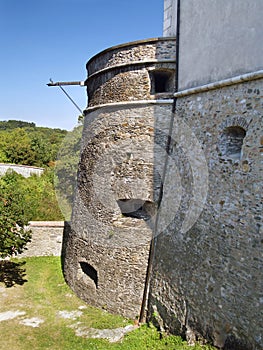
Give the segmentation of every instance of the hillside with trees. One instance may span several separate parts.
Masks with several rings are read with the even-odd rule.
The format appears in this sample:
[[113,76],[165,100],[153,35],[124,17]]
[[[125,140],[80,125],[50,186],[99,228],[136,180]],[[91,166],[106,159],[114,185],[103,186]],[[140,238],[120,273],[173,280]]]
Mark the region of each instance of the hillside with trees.
[[61,143],[67,133],[66,130],[47,128],[49,127],[38,127],[33,123],[14,120],[10,120],[8,121],[0,121],[0,162],[7,163],[19,164],[42,167],[54,165]]

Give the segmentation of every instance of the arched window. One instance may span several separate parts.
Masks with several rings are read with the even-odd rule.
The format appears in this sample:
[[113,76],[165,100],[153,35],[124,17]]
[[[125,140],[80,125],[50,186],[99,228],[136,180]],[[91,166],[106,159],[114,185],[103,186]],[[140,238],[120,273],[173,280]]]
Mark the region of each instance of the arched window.
[[220,151],[222,157],[235,160],[239,160],[242,156],[242,151],[243,141],[246,135],[246,132],[242,127],[238,126],[232,126],[225,128],[222,134],[221,134],[219,147]]

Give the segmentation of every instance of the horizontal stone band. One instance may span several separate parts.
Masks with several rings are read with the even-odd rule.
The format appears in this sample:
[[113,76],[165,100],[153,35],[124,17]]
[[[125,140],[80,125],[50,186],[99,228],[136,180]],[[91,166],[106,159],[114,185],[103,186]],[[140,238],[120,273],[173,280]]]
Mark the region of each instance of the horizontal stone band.
[[200,92],[203,92],[219,88],[244,82],[258,79],[263,78],[263,70],[259,70],[254,72],[248,73],[223,80],[192,88],[177,92],[174,95],[175,98],[183,97],[189,95],[196,94]]

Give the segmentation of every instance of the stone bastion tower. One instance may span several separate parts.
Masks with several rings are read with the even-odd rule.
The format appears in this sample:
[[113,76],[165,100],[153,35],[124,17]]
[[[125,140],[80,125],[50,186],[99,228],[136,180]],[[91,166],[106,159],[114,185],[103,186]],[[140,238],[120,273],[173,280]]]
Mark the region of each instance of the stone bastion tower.
[[165,151],[173,100],[175,76],[175,37],[166,37],[128,43],[106,49],[89,60],[87,64],[88,77],[86,81],[88,97],[88,106],[85,112],[85,120],[82,141],[82,148],[79,166],[76,194],[70,227],[66,231],[63,247],[63,266],[65,279],[77,295],[92,305],[104,308],[111,312],[134,318],[140,314],[145,285],[150,245],[154,230],[155,217],[160,201]]

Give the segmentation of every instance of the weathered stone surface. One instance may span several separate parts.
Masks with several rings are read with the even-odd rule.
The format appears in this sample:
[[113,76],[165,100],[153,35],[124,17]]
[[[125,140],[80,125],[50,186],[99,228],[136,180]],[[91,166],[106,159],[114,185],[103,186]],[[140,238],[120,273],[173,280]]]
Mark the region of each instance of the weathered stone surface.
[[[181,227],[195,191],[193,169],[199,165],[190,161],[187,155],[179,162],[178,157],[182,152],[176,143],[170,153],[178,155],[169,159],[165,188],[169,193],[176,193],[177,187],[172,171],[171,163],[175,162],[179,164],[183,190],[181,204],[171,224],[165,229],[159,225],[150,297],[151,310],[156,306],[168,329],[183,333],[191,332],[198,337],[210,339],[216,346],[234,349],[262,349],[262,343],[262,268],[262,150],[261,139],[263,111],[262,100],[262,80],[253,81],[178,99],[177,104],[177,117],[190,127],[202,146],[209,172],[209,187],[202,214],[189,231],[182,232]],[[238,158],[222,154],[222,135],[225,129],[234,127],[242,128],[245,132],[242,147]],[[165,222],[167,213],[163,210],[160,220]],[[176,140],[177,133],[174,127],[172,138]],[[201,203],[197,203],[192,208],[193,212]],[[191,149],[194,155],[197,149]]]
[[[168,74],[160,77],[169,83],[169,75],[174,76],[174,63],[170,63],[174,46],[174,39],[160,39],[134,43],[130,43],[106,50],[88,62],[89,75],[93,73],[88,79],[89,105],[86,112],[82,141],[82,147],[78,175],[78,182],[71,224],[65,231],[63,247],[63,270],[67,282],[79,296],[89,303],[132,318],[139,317],[144,289],[152,232],[159,201],[163,172],[163,163],[171,113],[171,102],[168,98],[173,92],[173,84],[165,86],[164,93],[153,94],[153,79],[152,72],[157,68]],[[168,60],[167,66],[163,61],[158,63],[158,59]],[[135,64],[136,60],[144,64]],[[95,104],[99,108],[92,108]]]
[[[89,105],[86,111],[81,158],[79,168],[78,185],[71,225],[65,232],[63,248],[64,277],[78,295],[91,304],[132,317],[139,316],[147,267],[150,242],[154,233],[156,241],[153,259],[153,267],[148,304],[148,316],[158,322],[161,328],[185,335],[190,344],[197,339],[205,339],[224,349],[262,350],[262,296],[261,291],[262,269],[262,141],[262,80],[257,79],[208,91],[177,99],[176,114],[171,112],[170,90],[157,93],[153,88],[156,79],[164,80],[167,76],[153,73],[173,70],[173,63],[168,60],[175,54],[174,41],[169,44],[166,38],[160,46],[156,41],[127,44],[104,51],[88,62],[89,75],[88,82]],[[169,58],[169,48],[174,53]],[[167,150],[167,139],[171,144]]]
[[32,232],[32,240],[27,244],[26,249],[22,254],[17,255],[17,257],[46,256],[60,256],[62,247],[62,239],[64,228],[64,221],[54,221],[50,222],[44,221],[31,221],[29,227]]
[[175,59],[175,40],[174,36],[169,38],[163,38],[149,39],[127,43],[112,47],[105,50],[99,53],[93,57],[88,61],[87,66],[88,74],[90,75],[99,71],[106,68],[112,67],[123,64],[125,65],[130,64],[134,62],[150,62],[153,60],[161,60],[168,59],[170,60]]
[[175,38],[163,38],[161,39],[153,39],[129,43],[111,48],[104,51],[93,57],[87,64],[88,74],[87,87],[89,102],[89,107],[108,103],[130,101],[148,100],[157,98],[153,87],[154,83],[153,71],[167,72],[170,76],[167,88],[162,93],[162,98],[171,98],[174,89],[175,53]]
[[[109,106],[98,109],[88,114],[85,121],[83,139],[83,147],[79,167],[78,185],[71,225],[68,234],[64,236],[65,247],[63,251],[64,267],[64,273],[67,281],[76,293],[89,303],[134,318],[139,316],[148,262],[149,249],[157,204],[159,199],[165,149],[165,142],[168,132],[171,104],[146,105],[127,107]],[[131,200],[135,207],[132,211],[139,212],[144,204],[145,212],[140,218],[127,215],[127,210],[122,210],[117,201],[125,201],[129,204]],[[90,269],[87,276],[81,267],[81,263],[87,263]],[[160,128],[155,132],[155,124],[160,122]],[[91,266],[96,276],[92,281]],[[140,203],[136,209],[136,200]]]

